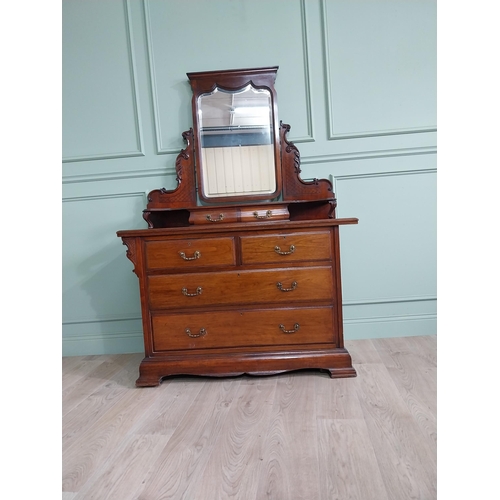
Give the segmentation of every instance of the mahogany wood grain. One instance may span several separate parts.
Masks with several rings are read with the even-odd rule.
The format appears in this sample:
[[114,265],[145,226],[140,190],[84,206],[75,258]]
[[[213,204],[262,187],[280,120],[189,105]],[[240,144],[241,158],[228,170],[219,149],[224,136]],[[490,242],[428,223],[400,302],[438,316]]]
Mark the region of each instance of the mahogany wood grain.
[[334,298],[333,303],[336,308],[336,316],[338,320],[337,336],[336,341],[337,345],[342,348],[344,347],[343,322],[342,294],[341,275],[340,252],[340,242],[339,227],[335,225],[332,229],[332,242],[333,264],[333,277],[336,288],[333,293]]
[[148,270],[159,269],[190,269],[209,266],[224,266],[236,264],[235,247],[234,238],[230,237],[224,237],[226,238],[186,239],[154,240],[145,242],[146,265]]
[[246,347],[278,345],[284,349],[299,344],[331,344],[334,338],[332,307],[318,308],[256,309],[238,311],[197,313],[187,312],[183,314],[155,315],[152,318],[155,351],[191,349],[205,349],[219,347]]
[[[182,134],[187,143],[176,159],[177,187],[173,190],[158,189],[150,192],[143,215],[149,229],[118,231],[139,281],[145,356],[140,365],[137,387],[157,386],[164,377],[175,375],[209,375],[217,377],[246,373],[257,375],[311,368],[327,371],[332,378],[356,376],[352,360],[343,343],[342,297],[339,226],[358,223],[356,218],[336,219],[335,214],[336,201],[331,181],[325,179],[303,180],[300,175],[300,154],[296,146],[286,138],[291,126],[279,122],[275,82],[278,67],[187,73],[192,90],[193,129]],[[260,162],[253,164],[242,162],[239,154],[233,155],[235,147],[225,148],[223,167],[229,177],[204,178],[209,171],[216,175],[215,168],[204,169],[198,104],[199,98],[217,89],[223,92],[238,92],[248,86],[267,92],[270,98],[271,136],[275,174],[263,178],[276,180],[276,189],[269,184],[253,184],[252,168],[260,171]],[[237,178],[239,187],[234,190],[230,183]]]
[[272,205],[270,204],[261,205],[247,206],[242,206],[240,209],[240,221],[243,222],[267,221],[286,220],[290,218],[287,205],[279,204]]
[[148,276],[148,290],[149,302],[151,310],[171,309],[228,305],[255,304],[285,304],[310,301],[326,301],[331,298],[333,290],[332,272],[329,266],[318,267],[273,269],[256,271],[250,270],[232,271],[228,272],[177,274]]
[[310,346],[306,344],[293,349],[289,347],[282,349],[278,346],[274,347],[267,347],[263,350],[258,348],[234,350],[224,349],[209,351],[193,351],[186,355],[185,351],[169,352],[167,357],[164,353],[153,353],[142,361],[139,368],[139,377],[136,382],[137,387],[147,387],[159,385],[163,377],[188,374],[203,376],[223,377],[238,376],[243,374],[256,375],[271,375],[289,371],[308,369],[314,369],[328,372],[331,378],[344,377],[356,377],[356,372],[352,365],[352,360],[347,350],[340,348],[331,348],[324,345],[316,345]]
[[169,208],[181,208],[196,205],[196,187],[193,169],[194,161],[194,150],[193,129],[190,129],[182,133],[182,137],[187,143],[186,148],[181,151],[176,159],[177,187],[173,190],[167,190],[163,188],[151,191],[148,195],[148,202],[147,209],[163,208],[166,203]]
[[302,202],[324,200],[335,200],[332,183],[327,179],[315,179],[311,181],[304,181],[300,175],[301,171],[300,166],[300,154],[298,149],[293,143],[288,141],[286,137],[291,128],[289,124],[280,123],[280,135],[282,159],[283,189],[283,198],[285,201],[292,200],[295,202],[300,201]]
[[285,265],[291,262],[304,261],[331,260],[332,258],[330,239],[331,235],[329,231],[314,232],[312,231],[306,231],[302,232],[293,232],[268,235],[268,234],[256,236],[241,236],[242,258],[242,264],[254,264],[273,263],[277,265]]
[[[356,223],[357,219],[230,224],[196,227],[130,231],[121,233],[140,282],[145,352],[137,382],[138,387],[158,385],[163,377],[178,374],[225,376],[242,373],[267,374],[304,368],[315,368],[328,371],[331,377],[355,377],[350,355],[343,347],[341,293],[338,236],[339,223]],[[308,327],[311,337],[302,330],[286,335],[287,342],[279,341],[265,321],[270,317],[287,331],[294,331],[296,320],[290,317],[290,325],[276,316],[276,307],[311,311],[311,317],[304,324],[317,324],[324,319],[315,317],[317,306],[333,308],[328,321],[329,334]],[[194,339],[188,336],[179,344],[178,338],[168,347],[171,326],[181,329],[181,320],[189,315],[197,319],[211,317],[210,331],[216,326],[232,324],[231,334],[237,341],[232,346],[226,337],[222,344],[211,335],[199,335],[202,330],[208,331],[208,326],[202,324],[182,325],[182,332],[188,327]],[[250,324],[234,322],[242,311],[249,312],[253,309],[263,311],[257,315],[251,329],[254,340],[247,340]],[[297,249],[290,253],[290,246],[283,245],[284,241],[296,243]],[[275,252],[275,246],[283,247],[285,256]],[[190,260],[186,261],[178,255],[181,250]],[[178,268],[172,265],[177,259],[182,262]],[[197,250],[202,257],[193,258]]]
[[189,223],[197,225],[202,224],[210,225],[224,223],[234,223],[239,221],[239,211],[237,208],[229,207],[218,208],[204,207],[202,210],[198,210],[192,209],[190,212]]
[[310,219],[306,221],[301,220],[297,221],[268,221],[247,223],[243,226],[239,223],[230,223],[218,225],[205,225],[194,228],[193,226],[181,227],[175,226],[171,227],[153,228],[156,230],[146,229],[141,229],[123,230],[117,231],[117,236],[121,238],[144,238],[145,240],[176,236],[192,237],[194,233],[195,235],[209,234],[234,234],[235,230],[238,230],[238,234],[257,234],[256,232],[261,231],[265,232],[272,231],[290,231],[301,230],[309,228],[330,228],[338,226],[358,224],[359,219],[355,218],[337,218],[333,219],[325,218],[319,219]]
[[190,209],[189,223],[196,225],[211,225],[241,222],[272,222],[280,220],[289,220],[290,216],[287,204],[275,202],[257,205],[228,206],[194,207]]
[[291,202],[288,206],[291,221],[308,220],[335,219],[336,200],[330,200],[324,201]]

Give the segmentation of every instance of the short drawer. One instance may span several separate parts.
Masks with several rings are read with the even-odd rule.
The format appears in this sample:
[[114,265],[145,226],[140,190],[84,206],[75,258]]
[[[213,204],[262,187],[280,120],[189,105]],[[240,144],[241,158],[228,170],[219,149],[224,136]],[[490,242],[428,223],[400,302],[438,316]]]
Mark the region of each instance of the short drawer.
[[233,347],[282,346],[292,346],[302,344],[322,344],[334,342],[333,319],[333,310],[330,306],[320,308],[310,308],[232,311],[189,314],[157,315],[152,316],[154,350],[159,351]]
[[146,266],[150,270],[172,268],[186,269],[198,267],[211,266],[235,265],[236,260],[235,255],[235,251],[234,238],[230,237],[222,238],[190,239],[185,239],[162,241],[145,241]]
[[303,232],[254,236],[241,236],[242,264],[248,264],[275,263],[285,264],[289,262],[323,260],[331,260],[331,235],[329,231],[323,231],[319,232]]
[[148,276],[148,280],[150,308],[154,310],[173,308],[194,308],[219,305],[285,303],[303,301],[331,300],[333,295],[333,279],[331,267],[292,268],[252,271],[234,271],[211,273],[198,273]]
[[228,208],[218,209],[216,208],[212,209],[207,207],[200,210],[193,210],[190,212],[189,223],[197,225],[203,224],[214,225],[218,223],[223,223],[238,222],[238,208]]

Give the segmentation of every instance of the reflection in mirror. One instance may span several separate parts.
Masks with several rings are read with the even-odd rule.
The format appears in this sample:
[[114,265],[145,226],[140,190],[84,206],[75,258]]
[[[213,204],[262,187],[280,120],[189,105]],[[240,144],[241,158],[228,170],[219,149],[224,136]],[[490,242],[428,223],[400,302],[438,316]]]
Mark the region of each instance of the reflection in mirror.
[[273,136],[271,95],[268,90],[256,89],[250,84],[239,91],[226,91],[217,87],[213,92],[201,95],[198,99],[198,118],[200,126],[201,156],[203,174],[203,192],[206,197],[261,195],[274,193],[277,187],[276,179]]

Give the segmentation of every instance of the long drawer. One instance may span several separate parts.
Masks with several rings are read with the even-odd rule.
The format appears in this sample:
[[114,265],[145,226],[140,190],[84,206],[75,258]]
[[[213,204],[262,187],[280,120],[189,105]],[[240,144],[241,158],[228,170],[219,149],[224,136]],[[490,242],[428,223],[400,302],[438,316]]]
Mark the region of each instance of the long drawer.
[[253,236],[241,236],[242,264],[275,263],[285,265],[290,262],[322,260],[331,260],[331,235],[329,231],[324,231],[320,232],[303,232],[283,234],[277,234]]
[[234,237],[222,237],[220,238],[190,239],[174,239],[166,241],[157,240],[146,241],[145,247],[147,269],[151,270],[168,268],[189,269],[197,267],[231,265],[236,263]]
[[248,347],[282,345],[315,344],[334,343],[333,318],[333,307],[323,307],[321,308],[307,308],[211,312],[191,314],[154,315],[152,319],[154,346],[155,351],[234,347]]
[[249,271],[234,271],[214,273],[200,273],[148,276],[148,293],[151,310],[178,308],[186,308],[210,306],[216,305],[284,303],[302,301],[331,300],[333,293],[333,283],[332,270],[330,266]]

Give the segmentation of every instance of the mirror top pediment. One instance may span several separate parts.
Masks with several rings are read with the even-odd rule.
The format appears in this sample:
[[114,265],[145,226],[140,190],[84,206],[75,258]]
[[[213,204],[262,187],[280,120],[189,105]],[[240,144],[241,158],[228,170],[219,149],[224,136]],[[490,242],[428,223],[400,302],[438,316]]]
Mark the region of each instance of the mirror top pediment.
[[196,72],[187,73],[194,95],[213,91],[216,87],[227,90],[236,90],[252,83],[254,87],[263,86],[274,88],[274,84],[279,66],[266,67],[251,69],[239,69]]

